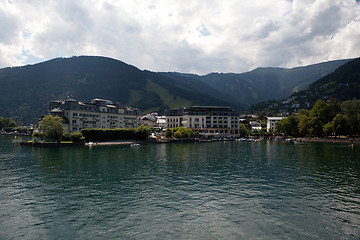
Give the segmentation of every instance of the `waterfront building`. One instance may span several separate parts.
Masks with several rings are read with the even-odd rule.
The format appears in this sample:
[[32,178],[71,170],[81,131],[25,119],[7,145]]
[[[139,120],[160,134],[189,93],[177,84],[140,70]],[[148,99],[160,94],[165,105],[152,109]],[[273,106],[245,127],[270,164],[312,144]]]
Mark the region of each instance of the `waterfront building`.
[[167,110],[165,114],[166,120],[166,128],[174,128],[179,127],[184,125],[182,125],[184,110],[184,108],[180,108],[176,109],[171,109]]
[[234,109],[230,107],[206,106],[194,106],[186,108],[172,109],[166,112],[166,118],[167,128],[171,128],[182,127],[188,128],[198,132],[200,137],[209,138],[234,137],[239,136],[239,116],[238,112]]
[[157,113],[149,113],[151,114],[147,114],[142,117],[141,118],[141,125],[150,126],[148,127],[162,129],[166,128],[166,117],[164,116],[159,116],[159,114]]
[[157,120],[157,114],[151,113],[153,114],[148,114],[143,116],[142,118],[141,116],[141,125],[150,126],[148,127],[154,128],[158,127]]
[[267,117],[267,131],[270,132],[270,131],[274,133],[275,132],[276,124],[276,123],[284,118],[285,117]]
[[251,121],[249,122],[250,128],[250,129],[252,132],[255,131],[261,131],[262,127],[261,126],[261,122],[257,121]]
[[79,101],[72,99],[62,101],[54,101],[50,103],[49,114],[56,115],[62,117],[70,132],[80,131],[84,128],[100,128],[104,129],[113,128],[136,128],[139,126],[140,118],[140,113],[138,109],[123,106],[119,103],[114,103],[110,100],[98,99],[94,99],[89,103]]
[[158,116],[157,119],[157,124],[160,129],[165,129],[166,127],[166,116]]

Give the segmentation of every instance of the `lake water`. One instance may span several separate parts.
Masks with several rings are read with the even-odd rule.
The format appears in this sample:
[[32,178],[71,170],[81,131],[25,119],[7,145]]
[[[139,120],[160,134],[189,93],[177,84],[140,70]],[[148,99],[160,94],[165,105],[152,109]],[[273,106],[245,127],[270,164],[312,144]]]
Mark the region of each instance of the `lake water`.
[[225,142],[170,144],[144,144],[141,148],[132,149],[128,146],[97,146],[91,147],[43,148],[22,147],[12,143],[12,137],[0,135],[0,239],[360,239],[360,146],[333,144],[311,144],[295,145],[272,141],[265,141],[257,143]]

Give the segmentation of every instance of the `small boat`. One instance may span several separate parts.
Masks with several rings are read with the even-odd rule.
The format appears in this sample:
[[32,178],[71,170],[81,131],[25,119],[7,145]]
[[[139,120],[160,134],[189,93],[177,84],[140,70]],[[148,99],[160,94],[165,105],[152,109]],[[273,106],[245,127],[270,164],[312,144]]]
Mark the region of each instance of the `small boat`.
[[244,142],[248,140],[245,138],[238,138],[240,139],[236,139],[236,141],[239,141]]
[[141,145],[137,143],[134,143],[129,146],[132,148],[136,148],[141,147]]

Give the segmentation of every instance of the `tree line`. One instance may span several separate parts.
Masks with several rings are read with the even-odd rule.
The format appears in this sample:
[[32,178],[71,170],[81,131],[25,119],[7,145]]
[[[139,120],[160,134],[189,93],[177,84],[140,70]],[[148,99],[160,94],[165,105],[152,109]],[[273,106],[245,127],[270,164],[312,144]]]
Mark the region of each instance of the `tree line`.
[[18,126],[18,124],[13,119],[4,117],[0,117],[0,132],[7,132],[5,133],[15,132],[19,134],[31,135],[33,131],[34,130],[28,127]]
[[8,118],[0,117],[0,131],[2,130],[8,132],[8,131],[12,131],[16,126],[16,122],[12,119]]
[[344,136],[354,137],[360,135],[360,100],[355,99],[341,102],[337,99],[333,98],[328,103],[322,100],[317,101],[311,110],[300,109],[297,115],[292,115],[276,123],[276,133],[297,137],[302,136],[318,137],[335,136],[333,137]]

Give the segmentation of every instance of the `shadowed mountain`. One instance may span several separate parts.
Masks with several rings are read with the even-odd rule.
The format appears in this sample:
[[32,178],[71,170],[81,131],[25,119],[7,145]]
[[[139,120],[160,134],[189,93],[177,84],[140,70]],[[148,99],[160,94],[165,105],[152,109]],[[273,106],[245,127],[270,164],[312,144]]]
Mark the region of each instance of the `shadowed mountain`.
[[137,107],[146,113],[153,111],[163,112],[166,108],[182,107],[197,105],[231,106],[243,111],[250,105],[264,100],[285,98],[295,91],[303,89],[316,80],[333,71],[348,60],[335,61],[291,69],[273,68],[259,68],[250,72],[238,74],[232,73],[225,74],[213,73],[203,76],[179,73],[157,73],[139,69],[118,60],[104,57],[85,56],[66,58],[59,58],[37,64],[26,66],[0,69],[0,84],[1,88],[0,101],[0,116],[12,118],[22,124],[36,123],[39,117],[47,112],[50,100],[63,100],[70,96],[77,100],[88,101],[94,98],[101,98],[119,102],[126,106]]
[[212,73],[207,75],[201,76],[189,74],[173,73],[172,74],[168,73],[167,76],[174,78],[179,78],[179,76],[189,79],[198,80],[221,92],[228,97],[224,99],[229,99],[233,98],[235,103],[246,107],[259,102],[273,99],[280,100],[285,98],[297,91],[306,89],[313,82],[336,70],[340,66],[351,60],[338,60],[311,65],[303,67],[298,67],[289,69],[283,68],[258,68],[252,71],[238,74],[234,73]]
[[251,111],[279,112],[293,112],[295,107],[297,110],[298,108],[311,109],[317,100],[320,99],[327,101],[332,98],[336,98],[342,101],[350,100],[354,98],[360,99],[360,58],[357,58],[348,62],[341,66],[333,72],[310,84],[307,89],[295,93],[282,101],[273,101],[263,102],[255,105],[250,108]]
[[336,98],[341,101],[350,100],[354,98],[360,99],[360,57],[347,63],[340,67],[334,72],[316,81],[309,86],[307,90],[301,91],[292,95],[291,98],[299,99],[304,99],[312,105],[319,99],[328,100],[332,98]]
[[194,105],[230,105],[232,104],[205,93],[197,91],[194,87],[179,82],[159,74],[147,71],[142,71],[135,67],[114,59],[102,57],[81,56],[69,58],[59,58],[37,64],[20,67],[0,69],[0,83],[1,87],[0,102],[0,116],[10,117],[22,123],[36,123],[38,118],[47,112],[49,102],[53,100],[64,99],[71,95],[75,99],[83,101],[89,101],[94,98],[102,98],[122,103],[127,106],[137,107],[146,112],[163,110],[170,107],[180,107]]

